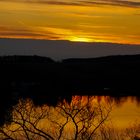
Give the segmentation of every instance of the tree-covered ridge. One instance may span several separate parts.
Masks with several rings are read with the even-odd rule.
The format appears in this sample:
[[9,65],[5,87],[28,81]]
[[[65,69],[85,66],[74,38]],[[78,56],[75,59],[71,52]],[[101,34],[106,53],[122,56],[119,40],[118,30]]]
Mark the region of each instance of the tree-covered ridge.
[[8,64],[12,63],[10,64],[17,63],[42,63],[40,64],[45,63],[53,63],[54,62],[51,58],[47,57],[35,56],[37,55],[31,56],[23,56],[16,55],[12,56],[1,56],[0,59],[0,64],[5,64],[3,63]]

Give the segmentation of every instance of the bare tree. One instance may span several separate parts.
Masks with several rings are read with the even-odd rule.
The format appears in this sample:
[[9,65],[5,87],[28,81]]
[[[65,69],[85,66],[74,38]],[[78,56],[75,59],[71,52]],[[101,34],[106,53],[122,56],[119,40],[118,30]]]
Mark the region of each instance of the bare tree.
[[69,125],[72,127],[71,136],[72,136],[71,138],[75,140],[79,139],[82,140],[88,140],[96,138],[96,136],[95,136],[98,129],[107,119],[111,110],[111,105],[108,109],[104,106],[102,106],[98,103],[93,103],[93,97],[86,97],[86,99],[82,100],[81,97],[76,96],[75,98],[74,96],[70,105],[65,103],[65,105],[63,104],[61,104],[56,107],[58,112],[64,116],[64,118],[68,118],[64,126]]
[[50,135],[42,130],[41,128],[40,130],[39,124],[42,120],[46,118],[48,114],[44,108],[43,106],[38,108],[35,108],[33,104],[30,100],[26,101],[22,100],[23,101],[20,101],[18,105],[14,107],[13,116],[13,118],[9,125],[4,125],[0,130],[1,136],[3,133],[3,139],[7,139],[18,140],[22,138],[22,139],[29,140],[34,140],[39,138],[40,139],[44,139],[48,140],[51,139],[53,140],[54,138]]
[[35,107],[32,101],[28,100],[27,101],[21,100],[20,100],[18,105],[14,107],[14,110],[12,114],[13,118],[9,123],[0,128],[0,138],[4,140],[57,140],[66,139],[66,140],[70,139],[75,140],[91,140],[96,139],[101,136],[99,136],[99,128],[103,127],[103,125],[108,118],[111,110],[111,106],[110,104],[107,108],[105,105],[101,105],[100,103],[94,102],[94,98],[92,97],[83,97],[77,96],[73,97],[72,101],[69,105],[65,100],[63,103],[59,103],[56,107],[50,107],[46,105],[39,107]]

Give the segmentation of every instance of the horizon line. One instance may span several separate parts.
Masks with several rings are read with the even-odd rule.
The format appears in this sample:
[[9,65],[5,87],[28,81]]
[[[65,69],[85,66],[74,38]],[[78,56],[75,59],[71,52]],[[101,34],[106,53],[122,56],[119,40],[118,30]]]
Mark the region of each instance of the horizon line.
[[24,37],[26,38],[22,38],[18,37],[20,38],[16,37],[0,37],[0,41],[2,39],[17,40],[30,40],[34,41],[32,40],[37,41],[57,41],[62,42],[60,41],[67,42],[76,43],[74,44],[78,43],[89,44],[114,44],[118,45],[116,44],[121,45],[132,45],[139,46],[140,44],[134,43],[125,43],[119,42],[121,43],[117,42],[111,42],[103,41],[105,42],[97,41],[88,41],[90,42],[82,41],[78,41],[66,40],[56,39],[52,39],[38,38],[28,38]]

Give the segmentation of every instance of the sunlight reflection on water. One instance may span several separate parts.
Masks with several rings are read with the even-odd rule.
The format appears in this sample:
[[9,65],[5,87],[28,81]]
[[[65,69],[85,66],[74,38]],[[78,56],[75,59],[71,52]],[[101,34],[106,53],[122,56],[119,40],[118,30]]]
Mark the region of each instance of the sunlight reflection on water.
[[[0,129],[0,138],[7,138],[7,135],[3,136],[5,133],[12,138],[16,136],[16,137],[21,139],[21,135],[25,140],[28,136],[35,140],[52,139],[76,139],[85,140],[89,138],[98,140],[102,140],[105,138],[111,139],[112,137],[117,138],[114,140],[119,140],[123,138],[127,140],[128,139],[136,137],[140,130],[140,110],[139,106],[140,106],[138,97],[130,97],[132,96],[127,97],[115,98],[108,96],[73,96],[70,104],[65,100],[54,107],[46,104],[42,106],[35,106],[31,100],[20,100],[18,105],[15,106],[12,114],[13,118],[9,125],[4,125],[4,127]],[[128,129],[126,134],[126,128]]]

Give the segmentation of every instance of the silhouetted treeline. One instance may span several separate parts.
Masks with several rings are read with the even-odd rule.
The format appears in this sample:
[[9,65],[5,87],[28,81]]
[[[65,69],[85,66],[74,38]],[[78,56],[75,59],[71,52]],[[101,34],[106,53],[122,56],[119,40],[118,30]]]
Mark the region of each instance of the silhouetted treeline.
[[86,59],[71,59],[63,60],[63,64],[65,67],[65,73],[68,73],[69,78],[74,81],[73,87],[74,85],[77,90],[77,88],[83,90],[94,90],[101,91],[101,94],[106,94],[106,90],[107,90],[107,94],[120,95],[129,95],[127,94],[134,95],[138,95],[139,93],[140,81],[139,83],[140,77],[140,55],[135,55],[131,56],[127,55],[129,56],[111,56],[98,58]]
[[[18,102],[19,98],[32,98],[35,104],[41,104],[45,103],[49,104],[54,105],[59,101],[63,100],[64,98],[70,101],[72,95],[76,94],[91,95],[103,95],[120,96],[135,95],[139,96],[140,88],[140,55],[134,55],[132,56],[111,56],[98,58],[84,59],[66,59],[61,62],[56,62],[51,59],[46,57],[32,56],[6,56],[0,57],[0,90],[1,94],[0,103],[0,114],[5,114],[12,106]],[[1,116],[1,121],[5,119],[5,118]]]
[[37,65],[37,63],[42,64],[42,63],[47,64],[45,63],[49,64],[47,63],[53,63],[54,62],[51,58],[45,57],[40,57],[35,55],[33,56],[20,56],[14,55],[16,56],[4,56],[0,57],[0,64],[32,64],[36,63]]

